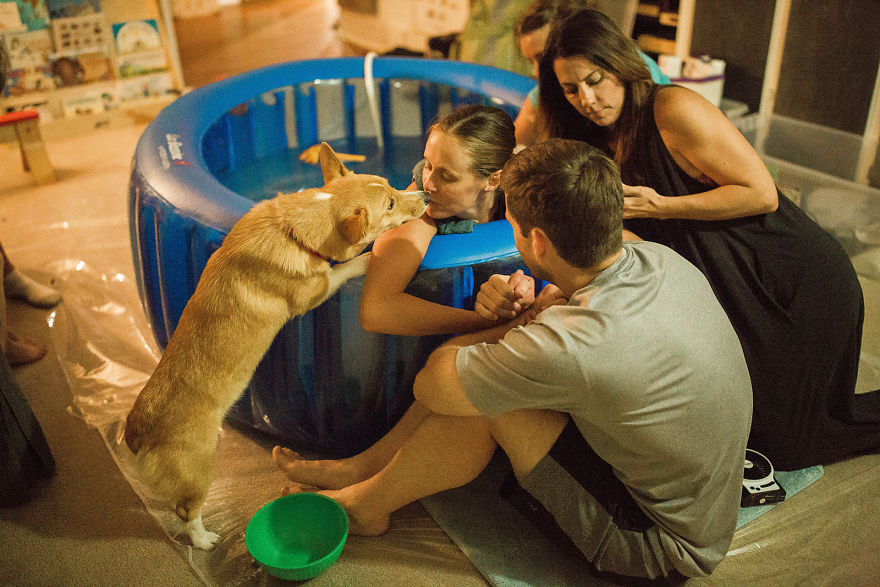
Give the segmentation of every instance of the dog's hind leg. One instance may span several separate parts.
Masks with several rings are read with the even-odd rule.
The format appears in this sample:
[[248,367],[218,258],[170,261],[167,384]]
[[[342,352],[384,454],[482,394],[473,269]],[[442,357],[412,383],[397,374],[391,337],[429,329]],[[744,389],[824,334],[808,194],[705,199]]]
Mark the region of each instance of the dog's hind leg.
[[216,544],[220,537],[218,534],[206,530],[203,524],[202,517],[202,507],[204,496],[200,499],[195,499],[189,498],[180,500],[175,509],[176,513],[185,523],[185,530],[191,541],[194,547],[204,550],[211,550]]

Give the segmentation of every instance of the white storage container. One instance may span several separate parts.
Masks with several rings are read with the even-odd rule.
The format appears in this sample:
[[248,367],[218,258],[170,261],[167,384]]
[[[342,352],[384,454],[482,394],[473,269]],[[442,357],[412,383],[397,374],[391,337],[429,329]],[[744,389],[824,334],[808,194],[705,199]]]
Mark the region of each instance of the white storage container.
[[[853,182],[861,144],[861,136],[789,118],[772,115],[763,156],[781,191],[798,204],[821,226],[837,238],[851,256],[880,247],[880,190]],[[749,115],[733,121],[753,146],[757,136],[757,115]]]
[[[849,181],[854,181],[856,174],[863,136],[774,114],[771,118],[764,149],[766,155],[794,163],[807,168],[824,172]],[[735,124],[754,146],[757,132],[758,115],[754,114],[742,118]]]
[[[657,60],[662,71],[669,77],[672,83],[691,89],[700,94],[716,106],[720,106],[722,101],[725,77],[726,61],[719,59],[713,59],[700,63],[701,59],[695,58],[689,58],[685,60],[673,55],[660,55]],[[695,68],[688,67],[687,63],[698,63],[700,71],[706,74],[699,77],[688,77],[687,73]]]

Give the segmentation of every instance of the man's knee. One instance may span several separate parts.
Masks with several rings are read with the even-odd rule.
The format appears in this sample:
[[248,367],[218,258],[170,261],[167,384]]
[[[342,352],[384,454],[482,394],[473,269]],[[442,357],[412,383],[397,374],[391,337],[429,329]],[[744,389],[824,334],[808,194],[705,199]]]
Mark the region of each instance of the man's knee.
[[567,413],[550,410],[530,410],[524,409],[504,413],[490,421],[490,432],[495,440],[508,456],[513,470],[518,479],[523,479],[534,467],[549,451],[556,441],[569,420]]

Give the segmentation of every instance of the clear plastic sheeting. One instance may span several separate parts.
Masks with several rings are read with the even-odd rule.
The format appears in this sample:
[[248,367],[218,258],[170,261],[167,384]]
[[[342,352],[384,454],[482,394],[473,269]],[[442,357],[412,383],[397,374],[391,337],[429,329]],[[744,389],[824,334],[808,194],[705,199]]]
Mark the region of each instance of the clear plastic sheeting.
[[[275,442],[265,435],[226,424],[222,425],[213,481],[204,510],[205,527],[222,535],[219,545],[211,552],[193,549],[171,509],[152,499],[132,474],[130,454],[122,439],[126,414],[157,363],[160,354],[152,338],[130,277],[119,274],[107,275],[83,261],[67,260],[48,266],[63,292],[65,301],[50,316],[55,347],[70,384],[73,399],[72,410],[99,431],[119,467],[151,513],[204,583],[217,585],[272,584],[277,580],[261,572],[245,548],[244,535],[248,520],[261,506],[279,496],[286,479],[271,462],[270,451]],[[474,567],[417,503],[396,514],[390,531],[380,538],[349,537],[340,560],[312,582],[318,585],[358,584],[423,583],[478,585],[486,584]]]
[[[214,477],[204,511],[205,527],[223,536],[216,549],[209,552],[191,549],[172,510],[150,499],[133,478],[122,436],[125,415],[158,361],[159,355],[130,276],[119,273],[106,274],[84,261],[71,259],[54,263],[45,269],[54,274],[66,300],[49,316],[56,350],[70,383],[74,411],[101,434],[119,466],[154,517],[206,585],[272,584],[277,581],[258,569],[243,544],[247,521],[262,505],[278,496],[286,480],[271,462],[270,451],[275,441],[262,433],[225,424],[221,429]],[[752,584],[773,585],[864,584],[866,579],[880,577],[880,542],[874,535],[880,524],[880,456],[870,455],[827,466],[823,478],[737,532],[728,556],[711,577],[690,581],[696,585]],[[391,531],[378,538],[350,537],[339,561],[312,582],[316,584],[485,584],[485,580],[461,551],[491,550],[504,541],[489,537],[483,542],[455,545],[417,503],[393,515]],[[866,301],[865,333],[859,391],[880,388],[880,280],[860,272]],[[540,577],[548,545],[541,543],[516,550]],[[516,526],[505,521],[473,519],[467,523],[480,524],[497,532],[505,535]],[[503,568],[480,568],[484,576],[509,575]],[[502,551],[490,564],[505,567],[505,555]],[[481,499],[497,500],[494,492]]]

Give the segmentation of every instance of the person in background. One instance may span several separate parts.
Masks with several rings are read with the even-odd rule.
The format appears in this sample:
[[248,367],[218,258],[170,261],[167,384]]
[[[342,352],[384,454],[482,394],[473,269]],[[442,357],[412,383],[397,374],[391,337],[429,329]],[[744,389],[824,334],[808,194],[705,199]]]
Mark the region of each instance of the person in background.
[[[3,262],[3,284],[5,297],[22,299],[37,308],[52,308],[61,301],[61,295],[57,290],[39,283],[14,268],[1,243],[0,246],[0,256]],[[29,339],[21,338],[7,328],[4,321],[3,328],[5,332],[4,341],[4,354],[10,365],[15,366],[30,363],[41,359],[46,353],[45,347]]]
[[751,413],[749,376],[738,338],[702,273],[663,244],[621,241],[623,194],[617,165],[596,149],[577,141],[551,140],[521,151],[506,164],[501,178],[507,201],[507,214],[519,252],[532,273],[551,282],[526,311],[489,329],[452,338],[432,353],[413,387],[421,416],[412,418],[367,453],[340,461],[298,461],[287,469],[292,491],[317,490],[340,502],[349,513],[352,534],[377,535],[388,530],[391,513],[417,499],[470,482],[484,469],[499,445],[509,457],[514,474],[509,496],[542,531],[559,539],[558,548],[581,555],[599,571],[638,580],[709,575],[725,556],[733,536],[741,499],[743,463]]
[[[42,430],[17,382],[14,377],[7,357],[10,347],[19,341],[8,329],[5,300],[8,286],[12,288],[12,293],[18,295],[36,295],[39,300],[45,300],[46,290],[31,290],[27,279],[6,278],[12,271],[7,272],[6,256],[4,251],[0,257],[0,264],[3,268],[4,278],[0,285],[0,327],[0,346],[5,350],[0,360],[0,506],[15,506],[33,498],[40,483],[51,478],[55,470],[55,462]],[[4,43],[0,43],[0,95],[4,89],[9,63]],[[43,348],[38,358],[46,354]]]
[[554,24],[539,68],[540,106],[550,136],[582,140],[611,155],[620,167],[625,193],[624,224],[641,238],[668,245],[703,271],[739,336],[749,368],[754,397],[754,415],[748,447],[767,455],[777,470],[793,470],[880,449],[880,392],[854,394],[859,364],[864,306],[861,287],[851,263],[839,243],[778,190],[762,159],[722,112],[699,94],[683,87],[657,85],[652,81],[633,41],[621,33],[609,19],[595,10],[581,10]]
[[[536,0],[520,14],[514,26],[514,37],[523,56],[531,63],[533,76],[537,79],[539,63],[544,52],[546,41],[553,23],[580,9],[587,8],[602,10],[602,2],[598,0]],[[537,84],[525,100],[515,120],[517,143],[518,147],[527,147],[547,138],[538,103],[539,90]],[[639,51],[640,56],[649,70],[652,80],[659,84],[667,84],[671,81],[661,70],[658,64],[646,54]]]
[[[5,297],[21,298],[35,307],[46,308],[52,307],[60,302],[61,296],[58,291],[35,281],[14,268],[14,267],[0,243],[0,257],[3,263],[3,285]],[[41,359],[46,353],[45,347],[28,339],[21,338],[9,330],[7,324],[4,303],[0,335],[0,345],[3,349],[4,355],[10,365],[18,365],[30,363]],[[0,95],[5,86],[7,73],[10,66],[8,53],[4,44],[0,42]]]

